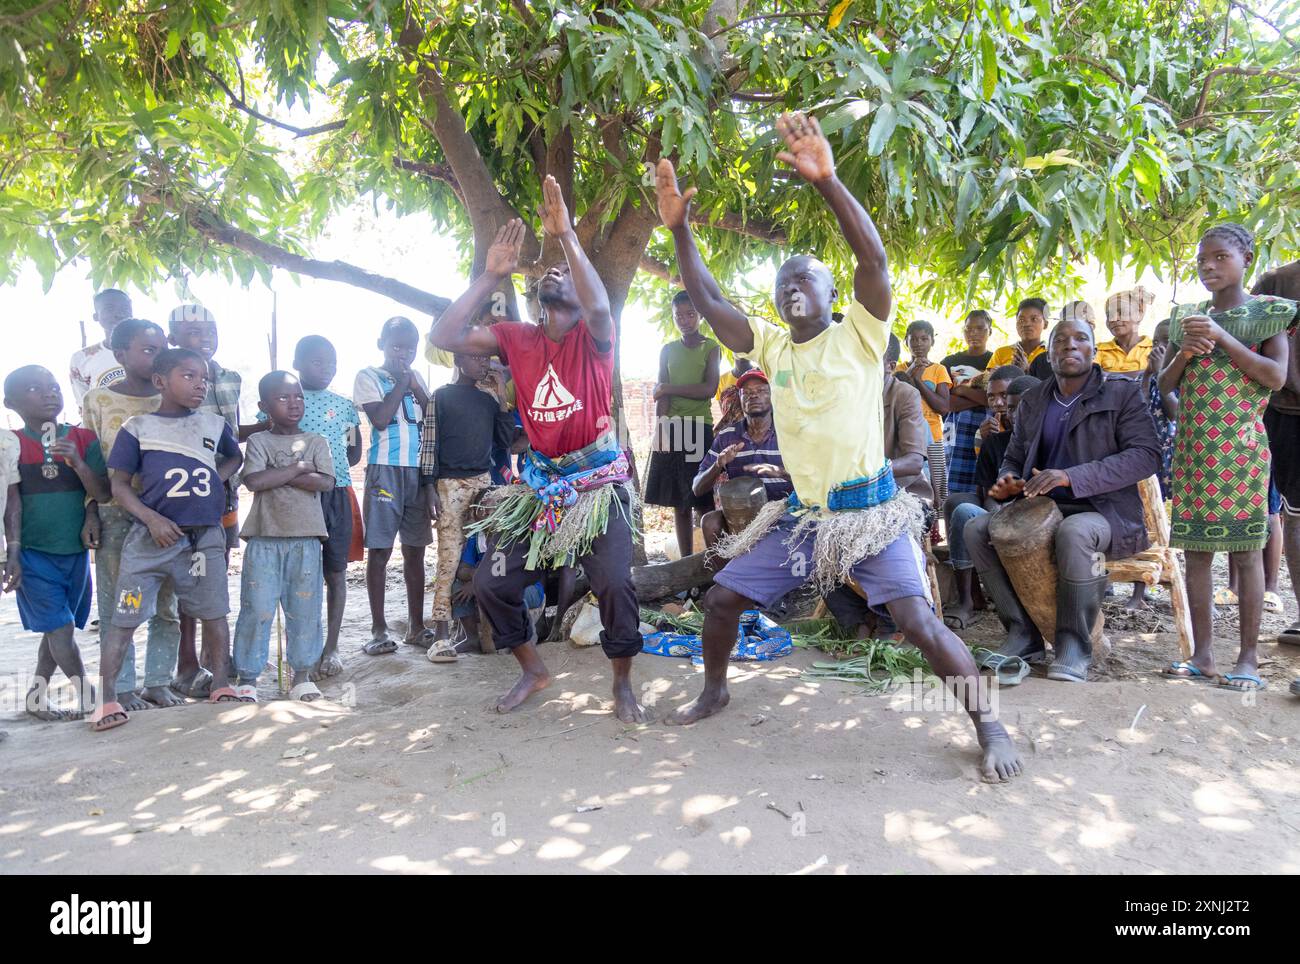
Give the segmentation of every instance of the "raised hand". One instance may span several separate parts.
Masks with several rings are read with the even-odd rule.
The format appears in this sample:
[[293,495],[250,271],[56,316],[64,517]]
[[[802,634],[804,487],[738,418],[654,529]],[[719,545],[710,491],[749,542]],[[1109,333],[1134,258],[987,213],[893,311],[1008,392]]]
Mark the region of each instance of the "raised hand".
[[689,215],[689,203],[697,189],[693,187],[683,193],[679,189],[673,164],[669,159],[661,159],[656,168],[655,180],[659,214],[663,225],[670,230],[683,226],[687,223]]
[[797,112],[782,114],[776,123],[777,131],[785,141],[788,150],[778,152],[777,158],[794,168],[805,180],[815,183],[832,177],[836,171],[830,143],[823,134],[816,118]]
[[486,255],[485,272],[500,277],[506,277],[515,273],[518,268],[520,253],[525,230],[522,220],[516,218],[509,221],[499,229],[495,238]]
[[552,175],[548,175],[543,182],[543,202],[539,208],[539,213],[545,233],[552,237],[559,237],[572,230],[572,223],[560,186]]

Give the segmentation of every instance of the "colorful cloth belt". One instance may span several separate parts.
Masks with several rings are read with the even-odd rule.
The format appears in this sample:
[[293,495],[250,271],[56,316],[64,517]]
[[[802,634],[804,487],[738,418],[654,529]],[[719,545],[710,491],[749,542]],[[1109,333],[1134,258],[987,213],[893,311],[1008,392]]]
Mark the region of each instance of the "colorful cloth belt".
[[556,532],[566,510],[576,503],[580,494],[604,486],[630,480],[630,467],[626,455],[618,443],[616,434],[611,430],[584,448],[556,459],[549,458],[530,448],[524,453],[519,481],[531,488],[543,507],[530,526],[534,531]]
[[[851,480],[835,485],[827,495],[826,508],[833,512],[867,509],[880,505],[895,497],[898,492],[890,461],[886,461],[884,467],[874,475]],[[804,505],[793,491],[787,499],[787,509],[792,512],[800,512],[814,507]]]

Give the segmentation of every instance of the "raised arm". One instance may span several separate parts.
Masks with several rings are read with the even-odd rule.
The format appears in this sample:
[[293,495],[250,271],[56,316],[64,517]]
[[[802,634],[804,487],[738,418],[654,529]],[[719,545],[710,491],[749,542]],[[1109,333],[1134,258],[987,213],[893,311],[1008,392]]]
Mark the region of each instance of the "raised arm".
[[553,176],[548,175],[543,183],[543,202],[539,209],[544,232],[559,242],[565,254],[574,288],[589,332],[597,343],[608,345],[613,338],[613,324],[608,295],[603,283],[578,241],[560,186]]
[[683,283],[695,307],[709,323],[714,333],[731,351],[744,354],[754,348],[752,333],[747,317],[727,299],[704,263],[689,227],[689,201],[697,189],[691,187],[684,194],[679,190],[673,164],[668,159],[660,159],[656,172],[656,188],[660,217],[663,224],[671,232],[675,245],[677,262]]
[[778,153],[777,158],[791,166],[821,194],[837,218],[841,231],[853,252],[857,263],[854,275],[854,298],[878,319],[888,319],[892,306],[892,296],[885,250],[875,225],[863,207],[836,176],[832,151],[815,117],[796,112],[783,115],[777,122],[777,130],[786,142],[787,150]]
[[448,351],[470,354],[495,354],[499,352],[499,345],[491,327],[469,327],[470,322],[476,319],[482,307],[503,282],[514,274],[518,267],[519,255],[525,230],[521,219],[512,219],[500,228],[486,255],[484,271],[457,300],[444,311],[430,331],[429,340],[437,347]]

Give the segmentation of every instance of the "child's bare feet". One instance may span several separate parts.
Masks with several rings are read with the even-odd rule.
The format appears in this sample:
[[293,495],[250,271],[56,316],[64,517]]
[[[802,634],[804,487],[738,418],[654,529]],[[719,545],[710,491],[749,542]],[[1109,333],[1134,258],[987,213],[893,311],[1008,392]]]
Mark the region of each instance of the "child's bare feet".
[[142,711],[151,708],[152,704],[142,699],[139,693],[132,691],[119,694],[117,701],[127,713]]
[[320,661],[311,675],[312,680],[317,681],[335,676],[342,672],[343,664],[336,652],[323,653]]
[[140,696],[143,700],[156,707],[165,708],[185,704],[185,699],[177,694],[168,686],[159,686],[147,687],[141,691]]

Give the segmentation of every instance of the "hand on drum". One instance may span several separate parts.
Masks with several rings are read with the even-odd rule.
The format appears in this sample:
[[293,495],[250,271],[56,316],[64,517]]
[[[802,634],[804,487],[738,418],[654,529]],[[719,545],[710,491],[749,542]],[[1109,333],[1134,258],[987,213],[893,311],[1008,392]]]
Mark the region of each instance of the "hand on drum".
[[1069,487],[1071,483],[1068,475],[1064,470],[1052,469],[1044,471],[1034,469],[1030,480],[1023,484],[1023,494],[1027,497],[1043,495],[1058,487]]
[[999,501],[1004,501],[1012,498],[1022,493],[1025,487],[1025,481],[1012,474],[1008,474],[998,478],[988,492],[990,497]]

